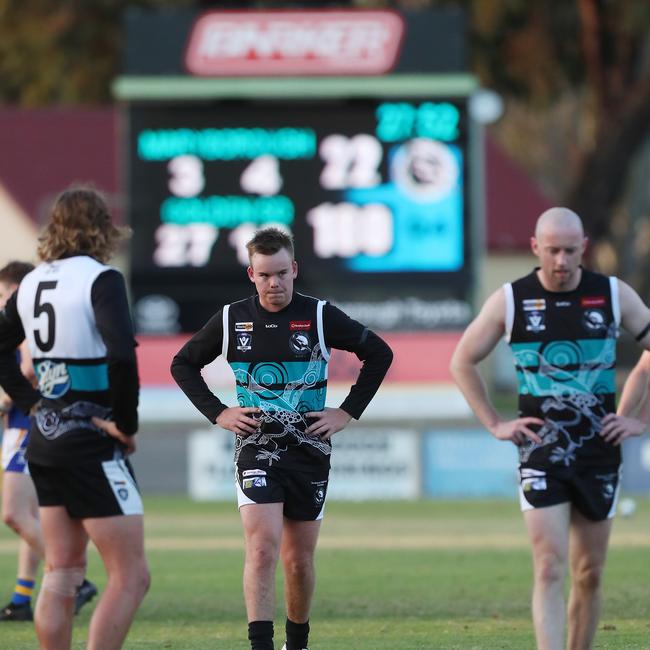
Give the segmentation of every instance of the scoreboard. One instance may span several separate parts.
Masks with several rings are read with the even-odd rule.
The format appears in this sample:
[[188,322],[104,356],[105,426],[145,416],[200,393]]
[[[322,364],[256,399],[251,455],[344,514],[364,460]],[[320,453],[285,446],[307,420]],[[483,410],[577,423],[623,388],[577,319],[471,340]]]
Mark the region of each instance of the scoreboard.
[[[298,269],[297,290],[333,301],[360,318],[353,307],[398,310],[389,325],[377,329],[428,329],[458,327],[469,317],[475,253],[469,188],[472,172],[467,96],[420,91],[416,93],[358,93],[351,97],[325,95],[247,96],[134,101],[129,104],[126,145],[129,220],[134,232],[131,249],[131,281],[137,328],[142,333],[195,332],[222,305],[255,292],[244,271],[248,263],[245,245],[259,227],[276,226],[294,234]],[[420,311],[446,305],[449,318],[435,322],[409,314],[408,304]]]

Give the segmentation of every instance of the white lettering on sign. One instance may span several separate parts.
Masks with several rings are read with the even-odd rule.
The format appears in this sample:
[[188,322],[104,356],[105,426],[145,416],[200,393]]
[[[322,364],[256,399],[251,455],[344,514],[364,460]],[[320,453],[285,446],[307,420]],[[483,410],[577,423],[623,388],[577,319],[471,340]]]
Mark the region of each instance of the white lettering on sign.
[[204,76],[326,74],[382,74],[391,70],[395,63],[404,30],[402,18],[396,13],[389,11],[307,11],[209,12],[198,18],[191,32],[185,62],[189,73]]

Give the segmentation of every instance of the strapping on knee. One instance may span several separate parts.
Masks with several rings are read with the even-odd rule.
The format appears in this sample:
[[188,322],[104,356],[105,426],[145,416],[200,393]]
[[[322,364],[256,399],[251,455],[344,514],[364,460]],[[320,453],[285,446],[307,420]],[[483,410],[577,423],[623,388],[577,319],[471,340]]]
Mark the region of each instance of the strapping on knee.
[[85,576],[85,567],[72,567],[70,568],[46,569],[42,583],[41,588],[53,592],[62,596],[75,597],[77,589],[82,583]]

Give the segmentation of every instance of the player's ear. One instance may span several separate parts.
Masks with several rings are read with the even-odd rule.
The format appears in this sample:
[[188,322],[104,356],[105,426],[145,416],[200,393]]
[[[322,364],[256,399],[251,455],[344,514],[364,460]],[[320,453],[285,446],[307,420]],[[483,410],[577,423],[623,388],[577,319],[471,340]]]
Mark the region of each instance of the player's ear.
[[250,280],[250,281],[254,283],[254,272],[252,267],[248,265],[247,270],[247,274]]
[[292,263],[292,276],[294,280],[297,276],[298,272],[298,266],[297,261],[293,260]]
[[530,246],[532,251],[534,255],[538,256],[539,254],[538,244],[537,239],[533,236],[534,237],[530,237]]

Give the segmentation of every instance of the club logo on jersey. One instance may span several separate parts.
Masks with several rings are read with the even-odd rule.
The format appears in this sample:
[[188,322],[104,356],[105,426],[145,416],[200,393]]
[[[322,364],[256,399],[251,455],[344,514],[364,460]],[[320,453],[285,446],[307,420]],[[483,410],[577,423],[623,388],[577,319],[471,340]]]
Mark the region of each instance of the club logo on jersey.
[[250,351],[252,348],[252,335],[248,333],[240,333],[236,335],[237,350],[242,351]]
[[266,477],[254,477],[252,478],[244,478],[242,484],[244,489],[257,488],[266,487],[267,483],[266,482]]
[[533,332],[538,332],[542,331],[546,329],[545,320],[545,313],[540,311],[532,311],[525,314],[526,322],[526,330]]
[[607,326],[605,316],[602,310],[596,309],[586,309],[583,315],[582,323],[585,329],[591,333],[600,332],[606,329]]
[[253,322],[236,322],[235,325],[235,331],[238,332],[249,332],[253,331]]
[[301,331],[296,331],[290,337],[289,342],[289,346],[292,352],[297,355],[306,355],[311,351],[309,335],[305,332]]
[[114,479],[113,484],[115,487],[115,491],[118,497],[124,501],[128,499],[129,495],[129,491],[126,485],[126,481],[115,481]]
[[309,330],[311,327],[311,320],[304,321],[290,321],[290,331],[303,330]]
[[63,362],[56,363],[48,360],[40,362],[35,365],[35,371],[38,378],[38,387],[43,397],[50,399],[57,399],[63,396],[71,387],[71,379],[65,363]]
[[603,296],[593,296],[589,297],[581,297],[581,307],[601,307],[606,305],[606,298]]
[[326,492],[327,481],[320,481],[311,483],[314,485],[313,501],[316,506],[320,506],[324,503]]
[[546,309],[546,303],[545,299],[524,299],[522,302],[522,306],[524,311],[540,311]]

